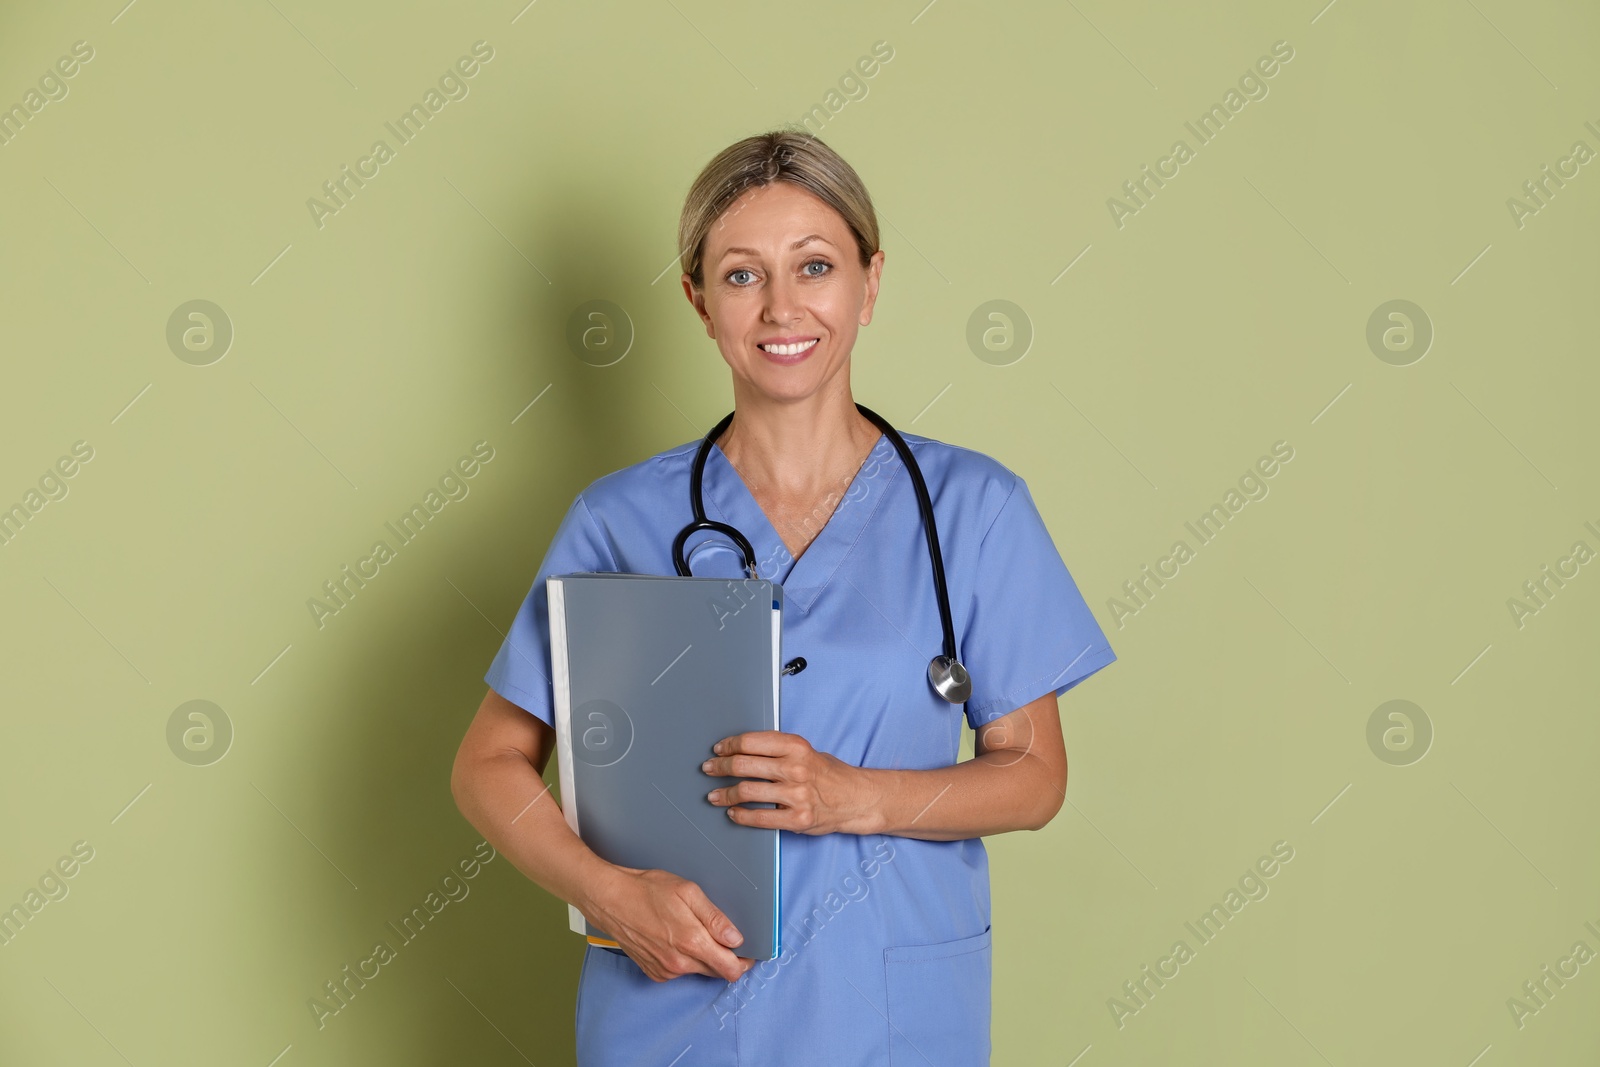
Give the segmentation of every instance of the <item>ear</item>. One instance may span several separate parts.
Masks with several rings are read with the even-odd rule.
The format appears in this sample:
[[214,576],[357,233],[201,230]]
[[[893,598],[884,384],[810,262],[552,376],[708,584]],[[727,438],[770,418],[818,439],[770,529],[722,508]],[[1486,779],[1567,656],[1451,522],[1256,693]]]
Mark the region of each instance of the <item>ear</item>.
[[701,318],[706,328],[708,337],[715,339],[714,324],[705,307],[704,294],[694,287],[690,274],[685,273],[681,275],[681,284],[686,297]]
[[859,320],[860,325],[865,326],[870,325],[875,302],[878,292],[885,255],[884,250],[880,249],[870,258],[867,266],[865,283],[866,295]]

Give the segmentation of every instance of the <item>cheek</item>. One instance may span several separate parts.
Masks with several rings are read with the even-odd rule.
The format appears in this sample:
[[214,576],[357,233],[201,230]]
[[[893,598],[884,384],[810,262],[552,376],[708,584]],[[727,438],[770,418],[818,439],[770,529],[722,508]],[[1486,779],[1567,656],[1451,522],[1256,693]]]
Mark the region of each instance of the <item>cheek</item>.
[[725,347],[730,340],[739,336],[741,328],[739,315],[724,301],[707,303],[707,315],[710,321],[710,328],[719,347]]
[[819,296],[816,306],[817,317],[836,333],[847,333],[859,327],[860,314],[864,305],[864,295],[857,287],[840,285]]
[[851,348],[859,330],[858,312],[849,306],[836,309],[830,318],[822,320],[829,333],[832,347],[840,354],[844,354]]

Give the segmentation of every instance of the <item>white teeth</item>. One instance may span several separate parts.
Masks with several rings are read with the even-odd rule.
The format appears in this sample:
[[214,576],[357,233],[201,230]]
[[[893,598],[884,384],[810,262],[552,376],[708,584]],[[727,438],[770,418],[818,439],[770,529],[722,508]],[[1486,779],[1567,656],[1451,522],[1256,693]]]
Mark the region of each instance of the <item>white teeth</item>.
[[758,346],[769,353],[786,356],[796,355],[807,350],[818,342],[815,338],[805,342],[783,345],[762,345]]

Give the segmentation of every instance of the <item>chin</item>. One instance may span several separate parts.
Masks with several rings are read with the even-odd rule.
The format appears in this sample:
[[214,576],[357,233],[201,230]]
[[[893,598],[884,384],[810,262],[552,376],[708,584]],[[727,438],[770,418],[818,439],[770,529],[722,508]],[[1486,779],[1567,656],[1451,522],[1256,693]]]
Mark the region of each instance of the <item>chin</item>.
[[821,384],[812,374],[772,373],[770,368],[766,373],[758,374],[751,379],[751,383],[758,392],[771,399],[781,401],[799,401],[815,395],[818,391]]
[[814,395],[817,391],[816,383],[808,379],[803,381],[795,380],[775,380],[766,379],[755,382],[758,390],[771,399],[782,401],[799,401]]

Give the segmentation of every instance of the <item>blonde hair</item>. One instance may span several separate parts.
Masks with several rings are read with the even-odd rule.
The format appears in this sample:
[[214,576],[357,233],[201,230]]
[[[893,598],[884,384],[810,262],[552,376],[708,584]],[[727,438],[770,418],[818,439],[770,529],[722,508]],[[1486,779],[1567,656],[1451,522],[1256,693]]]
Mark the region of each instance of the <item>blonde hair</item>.
[[854,235],[863,268],[879,248],[879,231],[872,201],[858,174],[842,157],[808,131],[779,128],[738,141],[719,152],[697,176],[686,197],[678,229],[681,267],[698,291],[704,287],[702,256],[704,243],[711,228],[733,202],[750,189],[781,181],[800,187],[836,210]]

